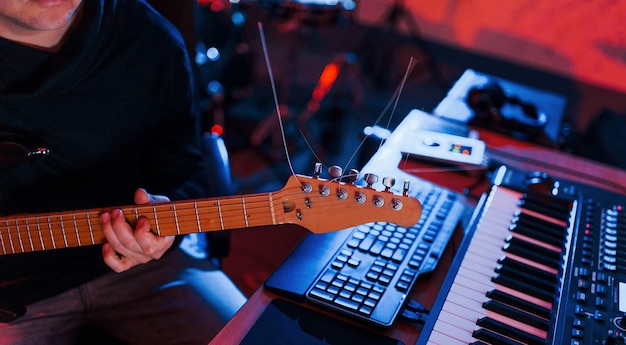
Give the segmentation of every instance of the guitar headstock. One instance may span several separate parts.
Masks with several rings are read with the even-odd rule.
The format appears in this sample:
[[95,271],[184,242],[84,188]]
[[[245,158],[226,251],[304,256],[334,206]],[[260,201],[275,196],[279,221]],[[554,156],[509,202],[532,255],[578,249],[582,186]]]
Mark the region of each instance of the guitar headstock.
[[[403,226],[410,227],[417,223],[422,213],[421,203],[415,198],[408,196],[408,181],[404,184],[402,193],[395,193],[391,191],[394,181],[390,179],[383,179],[384,190],[377,190],[369,186],[360,186],[353,183],[354,179],[348,182],[342,182],[337,179],[330,180],[321,178],[317,175],[310,177],[299,175],[290,177],[284,188],[274,194],[282,207],[277,213],[276,218],[283,223],[291,223],[301,225],[311,232],[317,234],[335,231],[362,224],[377,221],[394,223]],[[366,180],[374,178],[374,175],[366,176]]]

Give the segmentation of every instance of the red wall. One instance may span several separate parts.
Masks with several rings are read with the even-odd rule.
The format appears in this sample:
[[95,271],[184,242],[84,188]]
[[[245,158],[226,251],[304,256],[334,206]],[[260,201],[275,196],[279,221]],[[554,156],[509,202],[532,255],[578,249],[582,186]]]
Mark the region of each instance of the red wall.
[[[526,0],[400,0],[412,15],[424,37],[444,43],[499,57],[580,80],[587,83],[626,93],[626,2],[611,0],[560,0],[548,1]],[[357,4],[356,20],[366,23],[376,23],[394,0],[359,0]]]

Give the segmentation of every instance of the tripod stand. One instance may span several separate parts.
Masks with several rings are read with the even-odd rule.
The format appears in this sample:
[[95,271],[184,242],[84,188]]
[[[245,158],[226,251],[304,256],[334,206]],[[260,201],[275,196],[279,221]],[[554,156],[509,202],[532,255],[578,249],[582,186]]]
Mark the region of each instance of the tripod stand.
[[408,37],[411,43],[415,44],[426,57],[425,63],[440,87],[445,93],[449,88],[445,79],[441,73],[440,69],[427,43],[423,38],[418,26],[409,10],[405,8],[405,0],[394,0],[390,7],[383,14],[379,22],[369,29],[357,50],[363,62],[365,73],[370,75],[377,87],[383,87],[387,86],[388,80],[392,73],[392,69],[394,66],[394,58],[400,42],[400,27],[403,23],[408,31]]

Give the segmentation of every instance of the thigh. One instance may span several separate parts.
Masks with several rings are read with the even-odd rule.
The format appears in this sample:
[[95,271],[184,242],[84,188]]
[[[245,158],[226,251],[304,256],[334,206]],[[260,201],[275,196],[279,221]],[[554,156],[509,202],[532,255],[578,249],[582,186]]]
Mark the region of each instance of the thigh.
[[64,293],[27,306],[27,313],[14,321],[9,323],[0,323],[0,344],[31,345],[70,344],[74,344],[76,338],[84,318],[83,312],[84,306],[80,297],[80,293],[79,289],[73,289]]
[[131,344],[207,344],[246,300],[245,298],[223,272],[217,269],[207,259],[195,259],[177,250],[161,259],[135,268],[122,274],[112,274],[87,285],[90,303],[89,320],[110,334]]

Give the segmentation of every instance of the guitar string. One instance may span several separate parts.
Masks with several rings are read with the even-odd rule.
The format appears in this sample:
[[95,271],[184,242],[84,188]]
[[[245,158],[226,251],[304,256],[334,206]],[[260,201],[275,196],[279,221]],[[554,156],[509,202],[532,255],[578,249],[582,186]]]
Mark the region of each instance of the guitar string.
[[[7,217],[2,221],[7,225],[0,228],[7,231],[0,231],[0,237],[6,235],[12,243],[11,247],[13,253],[32,251],[45,246],[40,242],[52,243],[53,249],[61,247],[69,247],[73,245],[81,245],[81,241],[87,244],[97,244],[102,242],[91,243],[94,234],[102,234],[101,227],[96,228],[90,225],[89,221],[98,215],[103,210],[95,209],[81,211],[79,214],[73,213],[54,213],[23,218]],[[175,229],[177,224],[188,222],[203,224],[202,218],[195,211],[210,210],[215,211],[218,207],[215,201],[211,206],[199,206],[198,201],[182,201],[176,203],[176,208],[169,208],[173,205],[166,203],[155,205],[144,205],[130,206],[123,209],[131,213],[125,216],[139,215],[148,217],[156,212],[174,212],[176,221],[164,221],[172,217],[163,218],[159,225],[165,228]],[[262,208],[244,208],[223,211],[222,220],[227,223],[235,219],[241,223],[242,216],[248,216],[260,210],[267,214],[268,203],[266,200]],[[323,207],[316,207],[312,209],[307,209],[307,216],[312,218],[324,214],[327,209]],[[318,195],[314,193],[309,196],[313,204],[322,199],[327,202],[330,196]],[[90,231],[82,233],[82,238],[80,232],[75,229],[81,225],[89,227]],[[21,251],[15,251],[14,237],[19,244]],[[72,223],[67,231],[58,232],[59,228],[63,230],[68,223]],[[55,238],[59,244],[64,242],[65,246],[54,246]],[[245,228],[246,226],[236,227],[230,226],[226,229]],[[33,232],[40,241],[33,241]],[[48,219],[45,223],[38,222],[41,218]],[[233,204],[224,206],[238,206],[234,202]],[[185,230],[185,234],[194,232]],[[341,202],[346,200],[333,199]],[[277,224],[282,224],[279,218]],[[222,229],[212,227],[217,231]],[[6,247],[2,250],[7,253]],[[26,239],[21,236],[28,235]]]
[[[284,190],[274,192],[254,194],[246,196],[230,196],[218,198],[170,202],[154,205],[127,205],[119,208],[129,212],[135,212],[142,216],[147,216],[154,213],[155,207],[159,213],[168,211],[173,213],[177,216],[173,218],[167,217],[161,218],[160,225],[172,227],[178,222],[194,221],[203,219],[195,211],[215,210],[221,207],[220,218],[225,222],[230,222],[234,219],[238,220],[242,217],[260,211],[267,213],[267,207],[282,207],[282,200],[291,196],[304,196],[314,203],[320,200],[325,201],[336,201],[341,202],[350,200],[332,199],[332,192],[326,196],[322,195],[318,192],[304,193],[300,191],[291,192]],[[0,218],[0,232],[0,236],[4,234],[8,236],[33,233],[48,234],[48,229],[62,227],[68,223],[74,223],[89,222],[94,218],[90,215],[98,215],[106,209],[92,209],[70,212],[63,212],[25,216],[10,216]],[[463,171],[484,169],[480,167],[444,167],[440,168],[420,168],[402,169],[405,171],[414,173]],[[367,193],[382,195],[376,190],[351,185],[341,184],[344,188],[352,188]],[[308,209],[306,213],[315,213],[318,209],[325,212],[327,208],[315,206],[315,210]],[[182,213],[186,211],[193,211],[192,215]],[[90,232],[94,230],[95,226],[89,225]],[[56,236],[64,236],[68,234],[57,233]],[[331,181],[326,181],[322,186],[326,186]],[[240,207],[236,209],[228,209],[228,207]],[[41,223],[40,219],[49,220]],[[275,201],[270,195],[277,197]],[[19,229],[24,226],[28,229]],[[15,228],[18,231],[10,231]],[[76,231],[68,231],[73,234]]]
[[[283,147],[288,165],[292,176],[299,182],[292,163],[286,140],[286,135],[284,130],[283,119],[279,103],[273,71],[269,55],[266,38],[262,22],[257,22],[262,49],[265,62],[270,82],[275,110],[280,131]],[[393,107],[388,119],[386,127],[389,127],[395,112],[401,95],[403,91],[409,76],[416,64],[412,56],[409,61],[403,77],[400,83],[396,88],[391,98],[379,115],[373,125],[378,125],[393,103]],[[341,176],[331,178],[327,182],[339,181],[345,178],[355,179],[359,176],[354,176],[352,172],[344,173],[356,155],[362,147],[367,139],[365,136],[357,146],[348,160],[344,165]],[[305,143],[317,161],[321,162],[321,160],[305,136],[301,129],[299,129],[301,137],[304,139]]]
[[273,73],[269,56],[265,35],[263,28],[263,24],[259,21],[257,24],[259,32],[264,58],[270,81],[275,109],[276,116],[278,121],[281,134],[282,142],[286,157],[288,165],[292,175],[297,179],[298,179],[292,164],[286,140],[286,137],[282,120],[283,118],[280,107]]
[[[243,214],[251,213],[251,211],[265,210],[269,207],[284,207],[285,199],[289,199],[289,195],[300,195],[313,203],[321,200],[327,201],[336,195],[331,192],[327,195],[322,195],[318,192],[305,193],[301,192],[295,193],[278,192],[269,193],[265,196],[251,196],[243,198],[239,196],[210,199],[189,200],[145,205],[130,205],[117,208],[130,213],[125,214],[130,217],[136,212],[139,216],[169,212],[186,217],[185,212],[196,210],[223,209],[219,212],[224,219],[234,215],[238,218]],[[56,225],[87,221],[103,212],[115,209],[90,209],[66,212],[58,212],[25,216],[9,216],[0,218],[0,229],[11,229],[17,227],[35,227],[42,224],[54,226]],[[175,219],[161,218],[159,225],[170,225],[176,223]],[[365,192],[378,195],[376,190],[367,190],[356,187]],[[331,199],[340,202],[349,201],[352,199]],[[41,232],[36,229],[28,229],[32,232]],[[269,198],[270,194],[277,197]],[[236,206],[236,209],[228,209]],[[194,213],[192,217],[198,217]],[[47,221],[42,222],[43,218]]]
[[[392,96],[377,118],[372,125],[377,126],[382,120],[384,116],[391,106],[392,101],[394,105],[389,117],[387,124],[385,128],[389,128],[392,119],[397,108],[397,106],[400,96],[402,93],[409,75],[417,63],[413,63],[414,59],[415,58],[411,57],[408,64],[403,78],[401,82],[395,90]],[[344,166],[344,170],[347,168],[358,152],[364,144],[367,139],[367,137],[362,138],[362,139],[350,158],[349,159]],[[381,140],[379,144],[379,148],[383,145],[383,140]]]

